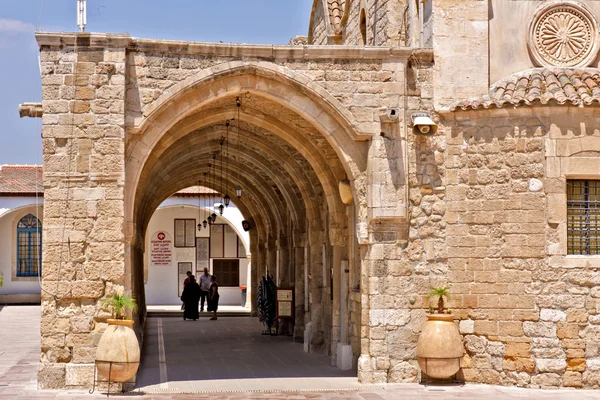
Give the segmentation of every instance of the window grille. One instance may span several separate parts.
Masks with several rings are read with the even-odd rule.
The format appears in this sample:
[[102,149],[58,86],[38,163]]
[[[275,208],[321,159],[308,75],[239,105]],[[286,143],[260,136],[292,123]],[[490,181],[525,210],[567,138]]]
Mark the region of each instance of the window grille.
[[196,219],[175,219],[175,247],[195,247],[196,241],[195,233],[196,227]]
[[41,223],[34,215],[29,214],[20,219],[17,225],[17,261],[16,276],[21,277],[28,277],[39,276],[41,269]]
[[600,180],[567,180],[567,253],[573,255],[600,255]]

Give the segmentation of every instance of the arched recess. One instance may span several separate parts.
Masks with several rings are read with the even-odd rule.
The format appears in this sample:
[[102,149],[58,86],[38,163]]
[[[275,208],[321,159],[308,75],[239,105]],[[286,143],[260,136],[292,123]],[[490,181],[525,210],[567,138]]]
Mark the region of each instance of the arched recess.
[[[166,90],[162,96],[145,108],[139,120],[130,119],[126,147],[126,220],[131,233],[128,242],[132,255],[129,262],[130,271],[137,271],[146,227],[153,212],[166,198],[181,189],[198,184],[223,193],[234,194],[236,185],[241,184],[246,193],[237,204],[244,216],[255,224],[256,229],[251,232],[252,265],[254,278],[265,265],[284,264],[289,285],[296,284],[306,296],[307,311],[302,323],[313,322],[313,334],[320,339],[320,348],[329,353],[338,331],[334,315],[340,307],[339,298],[331,295],[329,282],[341,282],[339,275],[341,260],[348,258],[349,212],[366,217],[366,194],[365,181],[368,147],[365,136],[360,135],[352,114],[324,89],[300,74],[271,63],[232,62],[206,69]],[[239,152],[227,160],[231,174],[216,184],[206,174],[212,154],[221,149],[219,140],[222,135],[233,135],[239,126],[242,139],[241,144],[230,143],[230,150]],[[349,209],[341,200],[338,187],[340,181],[347,179],[353,184],[355,209]],[[237,120],[234,129],[226,130],[225,120]],[[139,273],[133,277],[135,289],[140,290]],[[236,98],[240,98],[242,107],[237,107]]]

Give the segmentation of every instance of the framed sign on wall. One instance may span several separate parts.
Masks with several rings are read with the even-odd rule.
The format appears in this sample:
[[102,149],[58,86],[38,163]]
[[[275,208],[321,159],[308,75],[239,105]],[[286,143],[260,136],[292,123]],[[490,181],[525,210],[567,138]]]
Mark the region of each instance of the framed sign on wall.
[[277,318],[286,319],[284,318],[294,319],[294,288],[278,288],[276,297],[277,301],[276,314],[277,312]]

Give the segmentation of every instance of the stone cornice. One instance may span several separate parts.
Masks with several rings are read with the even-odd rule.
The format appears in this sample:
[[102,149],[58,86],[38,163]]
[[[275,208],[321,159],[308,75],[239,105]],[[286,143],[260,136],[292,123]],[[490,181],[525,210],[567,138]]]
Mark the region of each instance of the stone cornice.
[[431,61],[433,57],[433,49],[414,49],[406,47],[371,47],[336,45],[317,46],[301,45],[296,46],[286,45],[266,45],[196,42],[186,41],[134,38],[127,34],[93,33],[43,32],[37,32],[35,35],[39,46],[81,46],[126,48],[131,51],[162,52],[186,54],[200,54],[210,56],[235,57],[251,57],[285,59],[374,59],[407,58],[412,56],[424,61]]

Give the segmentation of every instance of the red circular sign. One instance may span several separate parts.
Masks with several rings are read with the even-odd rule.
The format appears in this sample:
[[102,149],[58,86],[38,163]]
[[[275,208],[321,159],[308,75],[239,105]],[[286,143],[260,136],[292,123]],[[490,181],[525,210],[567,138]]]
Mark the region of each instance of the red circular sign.
[[159,232],[157,236],[158,239],[162,241],[163,240],[165,239],[165,233],[163,232]]

